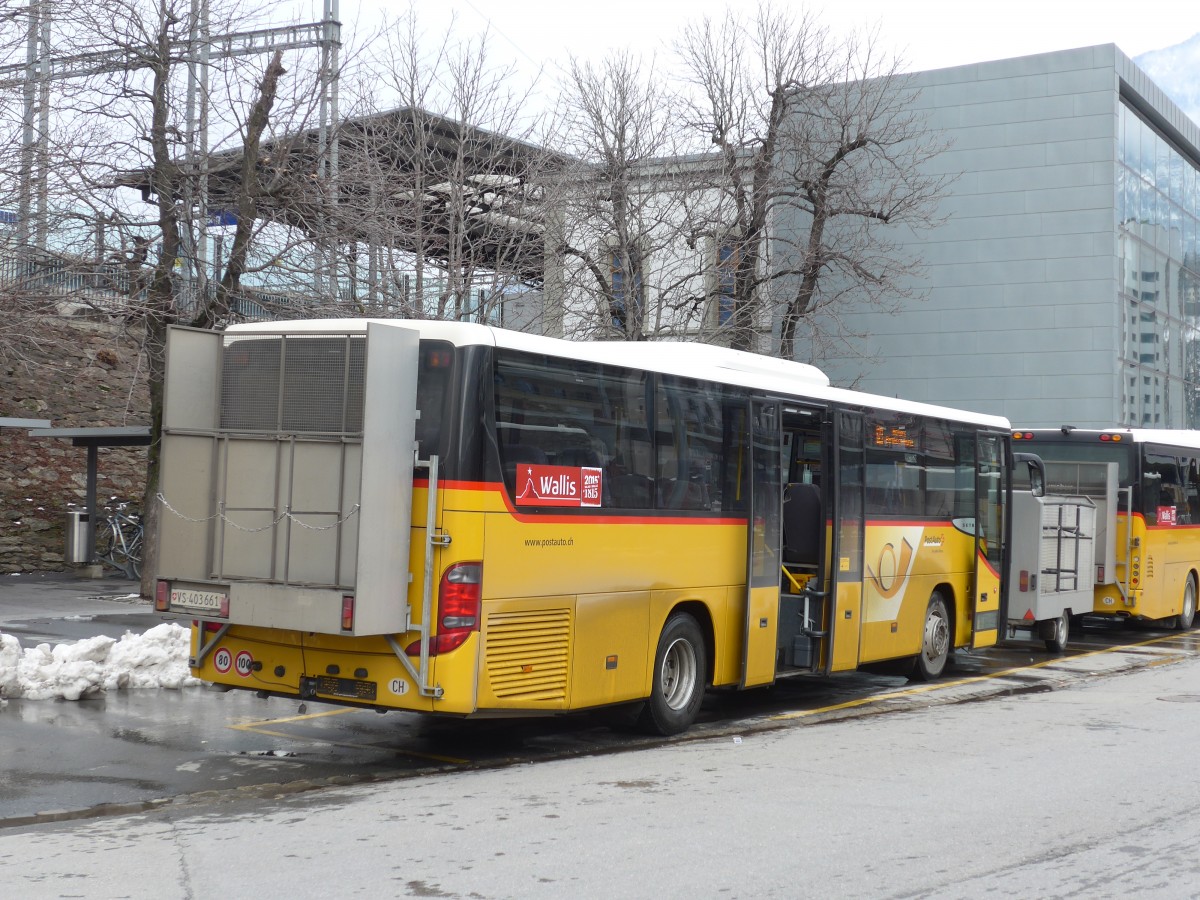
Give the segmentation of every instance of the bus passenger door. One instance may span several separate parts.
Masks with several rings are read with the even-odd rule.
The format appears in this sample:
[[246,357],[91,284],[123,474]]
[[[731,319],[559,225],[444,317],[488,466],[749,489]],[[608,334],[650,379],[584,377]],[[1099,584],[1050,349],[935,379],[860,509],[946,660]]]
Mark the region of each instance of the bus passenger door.
[[776,402],[751,400],[750,408],[748,471],[742,477],[748,479],[747,578],[746,615],[742,660],[741,684],[743,688],[769,684],[775,681],[781,573],[782,462],[780,409]]
[[829,587],[826,629],[828,635],[827,654],[823,667],[824,672],[852,670],[858,666],[861,634],[864,527],[864,448],[863,419],[861,413],[838,410],[833,413],[835,431],[832,452],[832,468],[828,480],[832,487],[830,550],[827,561],[829,576],[825,582]]
[[1001,603],[1001,578],[1005,557],[1005,497],[1007,492],[1003,437],[994,433],[978,433],[976,438],[975,500],[976,504],[975,527],[976,537],[970,647],[978,648],[996,645],[999,636]]

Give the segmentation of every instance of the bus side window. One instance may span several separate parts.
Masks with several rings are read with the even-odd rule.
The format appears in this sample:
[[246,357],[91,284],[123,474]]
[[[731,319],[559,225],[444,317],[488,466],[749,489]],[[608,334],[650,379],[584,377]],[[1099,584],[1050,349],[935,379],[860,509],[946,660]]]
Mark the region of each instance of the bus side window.
[[1142,488],[1142,511],[1148,524],[1158,524],[1159,510],[1163,508],[1171,508],[1175,510],[1177,523],[1187,513],[1186,498],[1182,495],[1179,465],[1176,457],[1147,453],[1145,459]]
[[619,508],[640,509],[653,509],[654,489],[652,478],[635,473],[627,473],[611,476],[609,480],[611,493],[614,506]]
[[1200,480],[1197,461],[1194,457],[1183,461],[1184,492],[1188,519],[1187,524],[1200,524]]

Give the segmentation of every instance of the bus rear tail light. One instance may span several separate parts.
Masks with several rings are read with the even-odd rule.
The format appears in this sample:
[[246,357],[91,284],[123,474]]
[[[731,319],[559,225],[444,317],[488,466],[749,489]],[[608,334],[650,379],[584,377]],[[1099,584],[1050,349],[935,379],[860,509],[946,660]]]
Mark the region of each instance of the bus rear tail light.
[[170,594],[168,581],[160,580],[156,582],[155,601],[155,612],[169,612],[169,598]]
[[351,595],[344,595],[342,598],[341,621],[341,628],[344,632],[353,630],[354,622],[355,596]]
[[[442,578],[439,588],[436,622],[437,633],[430,638],[429,655],[433,656],[453,650],[462,645],[471,633],[479,630],[482,575],[482,563],[478,562],[457,563],[447,569]],[[420,640],[409,645],[405,651],[407,655],[416,656],[420,654]]]

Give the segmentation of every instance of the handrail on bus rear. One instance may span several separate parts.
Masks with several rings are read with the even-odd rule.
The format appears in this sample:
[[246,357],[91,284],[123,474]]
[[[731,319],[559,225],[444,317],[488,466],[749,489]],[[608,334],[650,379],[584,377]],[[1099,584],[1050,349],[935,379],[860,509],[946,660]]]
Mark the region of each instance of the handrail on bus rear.
[[[1129,593],[1128,583],[1132,569],[1131,563],[1133,546],[1132,542],[1133,520],[1133,489],[1131,485],[1130,487],[1118,489],[1118,498],[1122,494],[1126,494],[1126,504],[1125,555],[1120,564],[1124,570],[1125,584],[1118,578],[1114,578],[1114,582],[1125,604],[1129,605]],[[1115,511],[1111,521],[1116,522],[1116,516]],[[1118,499],[1118,509],[1120,504]]]
[[439,479],[439,460],[436,454],[425,460],[421,460],[414,450],[414,468],[425,468],[429,470],[427,498],[425,560],[422,590],[422,615],[420,624],[415,626],[412,621],[411,605],[406,606],[406,631],[418,631],[420,635],[420,652],[418,668],[414,668],[403,648],[399,646],[393,635],[388,635],[387,640],[393,651],[416,685],[420,696],[438,699],[445,693],[440,686],[429,683],[429,656],[431,631],[434,563],[433,558],[435,546],[439,546],[436,526],[437,498]]

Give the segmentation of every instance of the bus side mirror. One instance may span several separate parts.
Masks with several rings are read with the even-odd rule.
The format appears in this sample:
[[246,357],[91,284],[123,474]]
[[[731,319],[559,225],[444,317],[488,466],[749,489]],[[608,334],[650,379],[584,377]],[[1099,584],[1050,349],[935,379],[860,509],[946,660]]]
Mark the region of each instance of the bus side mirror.
[[1015,453],[1013,457],[1014,461],[1014,467],[1023,464],[1027,466],[1030,493],[1036,497],[1043,497],[1045,493],[1046,476],[1044,463],[1039,456],[1031,453]]
[[1028,462],[1030,486],[1031,492],[1035,497],[1043,497],[1045,493],[1045,476],[1044,467],[1040,460]]

